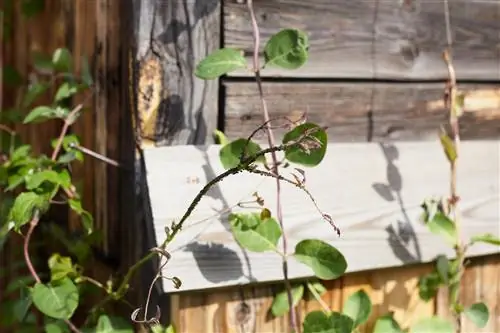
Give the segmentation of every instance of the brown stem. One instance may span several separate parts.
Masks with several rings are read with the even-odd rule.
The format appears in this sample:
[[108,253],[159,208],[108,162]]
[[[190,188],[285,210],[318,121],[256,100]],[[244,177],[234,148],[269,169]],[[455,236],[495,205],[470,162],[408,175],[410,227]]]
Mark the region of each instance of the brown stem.
[[[269,147],[275,147],[275,140],[272,128],[266,101],[264,97],[259,67],[259,53],[260,35],[252,0],[247,0],[247,4],[251,18],[254,42],[253,59],[253,68],[258,89],[261,107],[266,125],[266,130]],[[293,306],[293,301],[290,282],[288,276],[287,249],[287,239],[284,227],[283,218],[281,199],[281,185],[280,180],[276,177],[276,191],[277,213],[277,219],[282,230],[283,240],[283,256],[282,267],[284,278],[285,287],[287,291],[288,302],[290,311],[290,324],[294,332],[299,332],[295,310]],[[273,173],[279,176],[278,167],[278,160],[275,152],[271,152],[272,162],[272,169]]]

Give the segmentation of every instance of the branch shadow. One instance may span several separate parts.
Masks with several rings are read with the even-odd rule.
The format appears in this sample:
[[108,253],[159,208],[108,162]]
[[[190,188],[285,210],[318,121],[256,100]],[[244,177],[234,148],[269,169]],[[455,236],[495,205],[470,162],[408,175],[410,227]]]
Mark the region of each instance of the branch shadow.
[[[416,234],[406,210],[404,200],[401,193],[403,186],[403,180],[400,172],[394,161],[398,159],[399,153],[397,147],[390,143],[380,143],[379,144],[387,163],[386,171],[387,183],[373,183],[372,187],[377,194],[385,200],[390,202],[397,201],[404,220],[397,220],[397,227],[390,225],[385,228],[388,235],[387,240],[395,256],[405,264],[422,261],[421,251]],[[412,240],[414,245],[414,253],[408,249]]]

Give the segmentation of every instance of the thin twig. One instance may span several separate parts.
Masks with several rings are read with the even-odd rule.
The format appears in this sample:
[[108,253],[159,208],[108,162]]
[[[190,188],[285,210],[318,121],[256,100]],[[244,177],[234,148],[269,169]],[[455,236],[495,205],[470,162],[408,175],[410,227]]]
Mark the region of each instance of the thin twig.
[[319,303],[326,314],[329,314],[331,311],[328,305],[329,304],[326,304],[318,293],[311,284],[312,283],[307,282],[307,287],[314,297]]
[[[247,4],[252,24],[254,45],[253,56],[253,68],[258,89],[261,105],[261,107],[266,125],[266,129],[269,147],[275,147],[275,142],[274,135],[272,129],[266,101],[263,94],[262,81],[260,76],[259,55],[260,33],[253,7],[253,0],[247,0]],[[293,331],[299,332],[299,327],[297,323],[297,319],[295,309],[293,305],[293,299],[291,289],[291,285],[288,276],[287,247],[287,239],[284,227],[281,197],[281,187],[280,180],[276,178],[276,192],[277,214],[277,219],[282,230],[283,248],[283,258],[282,265],[285,287],[287,291],[288,302],[290,311],[290,324]],[[278,160],[275,152],[271,152],[272,162],[272,170],[274,174],[279,175],[278,166]]]

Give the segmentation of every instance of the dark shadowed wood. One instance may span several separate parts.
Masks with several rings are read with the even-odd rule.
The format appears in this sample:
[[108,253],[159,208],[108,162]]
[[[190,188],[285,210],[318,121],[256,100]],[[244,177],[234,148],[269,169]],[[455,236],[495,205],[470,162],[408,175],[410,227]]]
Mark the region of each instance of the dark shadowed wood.
[[211,142],[212,133],[217,124],[217,96],[218,80],[204,81],[195,77],[193,73],[197,63],[207,55],[219,47],[220,35],[220,0],[208,0],[186,1],[182,0],[168,1],[155,0],[151,1],[133,0],[133,21],[135,27],[133,37],[137,50],[134,56],[137,63],[138,95],[137,105],[142,128],[144,146],[172,144],[202,144]]
[[[299,70],[289,71],[269,68],[263,71],[264,76],[311,77],[338,77],[420,79],[443,78],[447,76],[447,71],[440,55],[446,45],[446,33],[443,1],[351,0],[256,0],[254,4],[262,38],[262,48],[270,36],[283,28],[299,28],[307,32],[310,37],[310,58],[307,64]],[[500,79],[500,60],[498,49],[500,42],[500,2],[494,1],[449,0],[453,43],[458,79]],[[229,0],[224,2],[224,26],[225,46],[237,46],[251,53],[252,43],[251,23],[245,1]],[[243,70],[233,74],[247,76],[252,74]]]
[[[308,120],[329,127],[328,132],[330,140],[340,142],[378,140],[385,137],[395,140],[435,140],[440,125],[447,123],[447,113],[443,101],[443,84],[368,84],[358,83],[354,84],[314,83],[264,83],[264,91],[271,117],[286,117],[297,120],[302,112],[307,112]],[[464,139],[499,138],[500,132],[500,88],[490,85],[461,85],[460,87],[468,94],[465,100],[465,113],[461,121],[461,134]],[[258,100],[257,87],[255,83],[245,83],[225,82],[226,91],[225,128],[226,135],[231,138],[250,135],[263,121]],[[278,137],[282,136],[286,129],[278,128],[275,131]],[[262,130],[256,140],[265,142],[265,136]],[[273,125],[283,124],[287,122],[281,119]]]

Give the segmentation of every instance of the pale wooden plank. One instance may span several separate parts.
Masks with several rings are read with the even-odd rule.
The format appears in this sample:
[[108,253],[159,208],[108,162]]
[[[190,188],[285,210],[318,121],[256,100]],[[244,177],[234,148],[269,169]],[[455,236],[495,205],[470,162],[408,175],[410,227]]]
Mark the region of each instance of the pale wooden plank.
[[194,77],[194,70],[197,63],[209,54],[220,47],[220,0],[188,1],[183,0],[169,1],[135,1],[133,3],[133,18],[135,25],[134,38],[137,45],[135,59],[138,64],[138,110],[143,119],[143,128],[147,145],[156,145],[209,144],[213,143],[212,134],[217,125],[218,80],[205,81]]
[[[283,185],[284,220],[291,250],[299,240],[306,238],[320,238],[338,247],[347,258],[350,272],[402,265],[410,262],[429,261],[442,252],[452,256],[452,251],[438,237],[431,234],[418,220],[422,200],[433,196],[447,195],[449,170],[439,142],[401,142],[384,148],[386,153],[394,159],[391,165],[389,178],[393,180],[392,188],[401,188],[399,193],[382,190],[385,197],[394,197],[393,201],[384,200],[372,187],[387,188],[387,163],[380,144],[331,144],[321,166],[307,170],[308,189],[314,194],[321,209],[330,214],[343,231],[339,239],[329,224],[323,220],[303,193],[287,184]],[[282,276],[280,258],[270,253],[257,254],[240,250],[228,230],[227,211],[220,219],[215,212],[232,207],[241,201],[250,200],[253,192],[257,191],[265,199],[267,207],[274,211],[274,180],[243,173],[219,184],[203,199],[177,238],[168,248],[172,255],[165,274],[177,276],[183,280],[181,291],[233,285],[244,283],[280,280]],[[157,239],[160,244],[165,239],[164,228],[174,219],[178,220],[197,193],[207,181],[223,171],[218,158],[219,146],[181,146],[146,149],[145,154]],[[463,213],[463,235],[489,232],[498,235],[499,205],[499,141],[481,141],[463,142],[458,174]],[[307,267],[290,260],[290,275],[293,279],[312,275]],[[496,252],[495,246],[479,245],[471,249],[470,256]],[[172,291],[172,284],[167,281],[164,286],[167,292]],[[401,184],[393,182],[400,177]]]
[[[263,71],[263,76],[304,77],[423,79],[446,78],[448,74],[440,54],[446,46],[446,30],[443,1],[396,1],[338,0],[334,1],[316,0],[305,1],[291,0],[267,0],[253,2],[261,34],[261,51],[270,36],[284,28],[299,28],[307,32],[310,38],[310,56],[307,64],[298,70],[288,71],[270,67]],[[498,55],[500,20],[500,2],[494,1],[449,0],[449,4],[455,63],[458,79],[481,79],[498,80],[500,76],[500,59]],[[252,29],[247,7],[245,1],[224,1],[224,27],[225,45],[243,48],[250,58],[252,50]],[[251,76],[251,71],[240,70],[231,74],[237,76]]]
[[[448,121],[448,112],[443,103],[444,84],[396,84],[374,83],[286,83],[264,82],[263,87],[271,118],[281,118],[273,122],[274,127],[287,122],[284,118],[296,119],[305,112],[308,120],[323,126],[328,126],[329,139],[335,142],[367,141],[388,138],[395,140],[436,140],[436,132],[440,125]],[[494,85],[464,85],[458,86],[466,95],[464,108],[466,112],[461,119],[461,138],[466,139],[500,138],[500,88]],[[224,132],[229,138],[248,137],[263,121],[258,94],[257,86],[254,82],[247,83],[226,81],[225,117]],[[283,128],[275,128],[275,134],[279,139],[287,130]],[[266,142],[265,132],[261,131],[256,138],[257,141]]]

